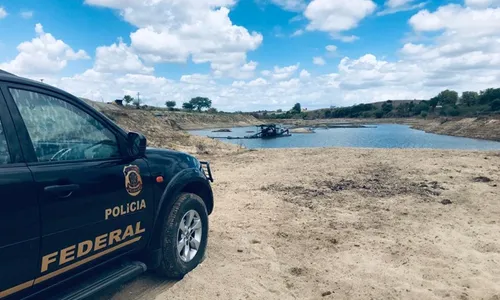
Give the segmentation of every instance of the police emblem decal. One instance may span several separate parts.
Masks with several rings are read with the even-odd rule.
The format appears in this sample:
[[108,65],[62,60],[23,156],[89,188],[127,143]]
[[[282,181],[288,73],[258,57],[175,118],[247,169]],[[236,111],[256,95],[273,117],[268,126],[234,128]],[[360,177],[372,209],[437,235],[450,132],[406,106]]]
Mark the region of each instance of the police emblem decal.
[[139,195],[142,190],[142,185],[143,185],[139,167],[134,165],[129,165],[131,166],[126,166],[123,171],[123,172],[125,176],[125,186],[127,191],[131,196],[135,196]]

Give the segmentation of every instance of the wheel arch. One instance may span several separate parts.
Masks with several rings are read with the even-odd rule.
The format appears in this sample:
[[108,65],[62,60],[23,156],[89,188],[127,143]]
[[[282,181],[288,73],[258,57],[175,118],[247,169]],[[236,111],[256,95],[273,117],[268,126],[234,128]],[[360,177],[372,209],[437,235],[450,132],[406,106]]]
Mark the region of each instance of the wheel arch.
[[192,193],[197,195],[204,201],[208,214],[212,213],[214,205],[213,195],[211,187],[206,178],[199,170],[193,169],[187,169],[180,172],[173,178],[167,186],[160,200],[157,211],[155,215],[153,226],[153,232],[147,247],[151,250],[155,250],[161,248],[160,240],[163,216],[169,213],[177,196],[183,193]]

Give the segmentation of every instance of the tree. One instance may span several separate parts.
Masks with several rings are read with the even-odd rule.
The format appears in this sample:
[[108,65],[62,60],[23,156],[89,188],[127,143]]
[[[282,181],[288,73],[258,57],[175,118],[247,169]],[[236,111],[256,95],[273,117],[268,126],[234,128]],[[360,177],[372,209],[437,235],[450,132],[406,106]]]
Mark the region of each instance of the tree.
[[457,116],[461,113],[455,108],[453,107],[447,110],[447,115],[452,116]]
[[182,106],[183,108],[184,109],[190,111],[192,111],[194,109],[194,105],[190,102],[185,102],[185,104],[184,102]]
[[277,112],[280,113],[282,112],[282,109],[278,109]]
[[388,101],[382,105],[382,110],[384,114],[386,114],[392,111],[393,110],[393,106],[392,101],[388,100],[390,101]]
[[438,97],[435,97],[431,98],[428,102],[429,105],[431,108],[433,112],[438,104],[439,100],[439,98]]
[[212,104],[212,102],[209,98],[203,97],[194,97],[196,98],[192,98],[189,103],[191,103],[193,107],[194,108],[196,108],[200,113],[203,108],[210,108]]
[[176,105],[176,102],[174,101],[166,101],[165,104],[169,110],[173,110]]
[[500,111],[500,99],[497,99],[493,101],[490,104],[490,106],[492,111]]
[[500,99],[500,88],[495,89],[493,88],[489,88],[484,91],[481,91],[479,97],[479,101],[478,99],[479,104],[488,104],[492,102],[497,99]]
[[428,113],[429,109],[430,111],[430,106],[428,102],[426,101],[422,101],[417,105],[416,105],[413,111],[415,115],[422,115],[422,112]]
[[134,98],[129,95],[125,95],[123,98],[123,102],[124,100],[127,105],[131,104],[134,100]]
[[479,98],[479,94],[477,92],[473,91],[464,91],[462,94],[461,100],[461,104],[467,105],[468,106],[472,106],[477,104]]
[[450,90],[447,89],[447,90],[440,92],[438,96],[438,102],[442,105],[456,105],[456,104],[458,100],[458,94],[456,91]]
[[296,103],[291,110],[292,113],[301,113],[301,105],[300,103]]
[[218,112],[216,108],[211,107],[211,108],[208,109],[207,112],[210,113],[214,114]]

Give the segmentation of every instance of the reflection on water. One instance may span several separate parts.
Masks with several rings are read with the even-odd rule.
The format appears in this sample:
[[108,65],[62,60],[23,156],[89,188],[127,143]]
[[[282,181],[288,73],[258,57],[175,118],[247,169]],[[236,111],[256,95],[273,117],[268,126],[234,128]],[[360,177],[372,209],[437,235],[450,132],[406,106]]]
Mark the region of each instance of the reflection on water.
[[[316,129],[314,134],[294,134],[290,137],[285,137],[273,139],[257,139],[223,140],[224,141],[242,145],[248,148],[289,148],[312,147],[355,147],[378,148],[425,148],[448,149],[491,150],[500,150],[500,142],[473,139],[433,134],[418,130],[413,129],[405,125],[382,124],[369,128],[344,128]],[[249,135],[248,131],[255,131],[256,127],[241,127],[237,128],[231,128],[232,132],[211,132],[215,129],[205,130],[195,130],[190,132],[196,135],[221,137],[232,136],[242,136]]]

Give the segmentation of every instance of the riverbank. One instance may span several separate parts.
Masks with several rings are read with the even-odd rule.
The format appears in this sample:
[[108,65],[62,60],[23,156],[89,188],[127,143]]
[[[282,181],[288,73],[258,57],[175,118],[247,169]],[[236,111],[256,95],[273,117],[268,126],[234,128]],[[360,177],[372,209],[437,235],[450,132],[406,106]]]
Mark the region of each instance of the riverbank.
[[413,122],[410,124],[413,128],[432,133],[481,139],[500,141],[500,116],[495,118],[491,117],[487,118],[486,117],[478,118],[457,118],[455,119],[445,118],[429,120]]
[[[411,118],[358,119],[334,119],[300,120],[293,119],[281,120],[260,120],[250,115],[242,114],[230,114],[218,113],[214,114],[204,113],[174,112],[152,108],[137,110],[114,105],[86,100],[93,107],[110,116],[119,115],[121,121],[126,121],[127,116],[134,118],[139,115],[150,123],[155,123],[158,128],[166,126],[167,130],[176,130],[174,131],[205,129],[226,128],[252,126],[263,123],[280,123],[293,126],[297,128],[303,127],[305,128],[319,126],[319,127],[337,124],[407,124],[413,128],[432,133],[489,140],[500,141],[500,116],[473,118],[441,118],[433,119]],[[174,134],[174,137],[179,137],[183,140],[179,143],[170,143],[176,150],[183,146],[185,138]],[[209,148],[213,148],[213,143],[196,138],[197,142],[189,142],[189,144],[200,144],[206,142]],[[194,153],[192,147],[188,145],[186,151]],[[137,128],[141,129],[141,123],[133,121],[137,124]],[[149,134],[149,130],[141,130],[141,132]],[[296,131],[307,131],[301,129]],[[175,140],[170,137],[170,141]]]
[[110,291],[101,299],[375,299],[497,299],[500,295],[500,242],[498,238],[500,207],[499,199],[500,157],[499,152],[484,152],[396,149],[317,148],[244,151],[235,155],[201,157],[210,160],[216,180],[214,184],[215,210],[211,217],[209,247],[206,261],[178,283],[161,280],[151,275],[141,277],[117,291]]

